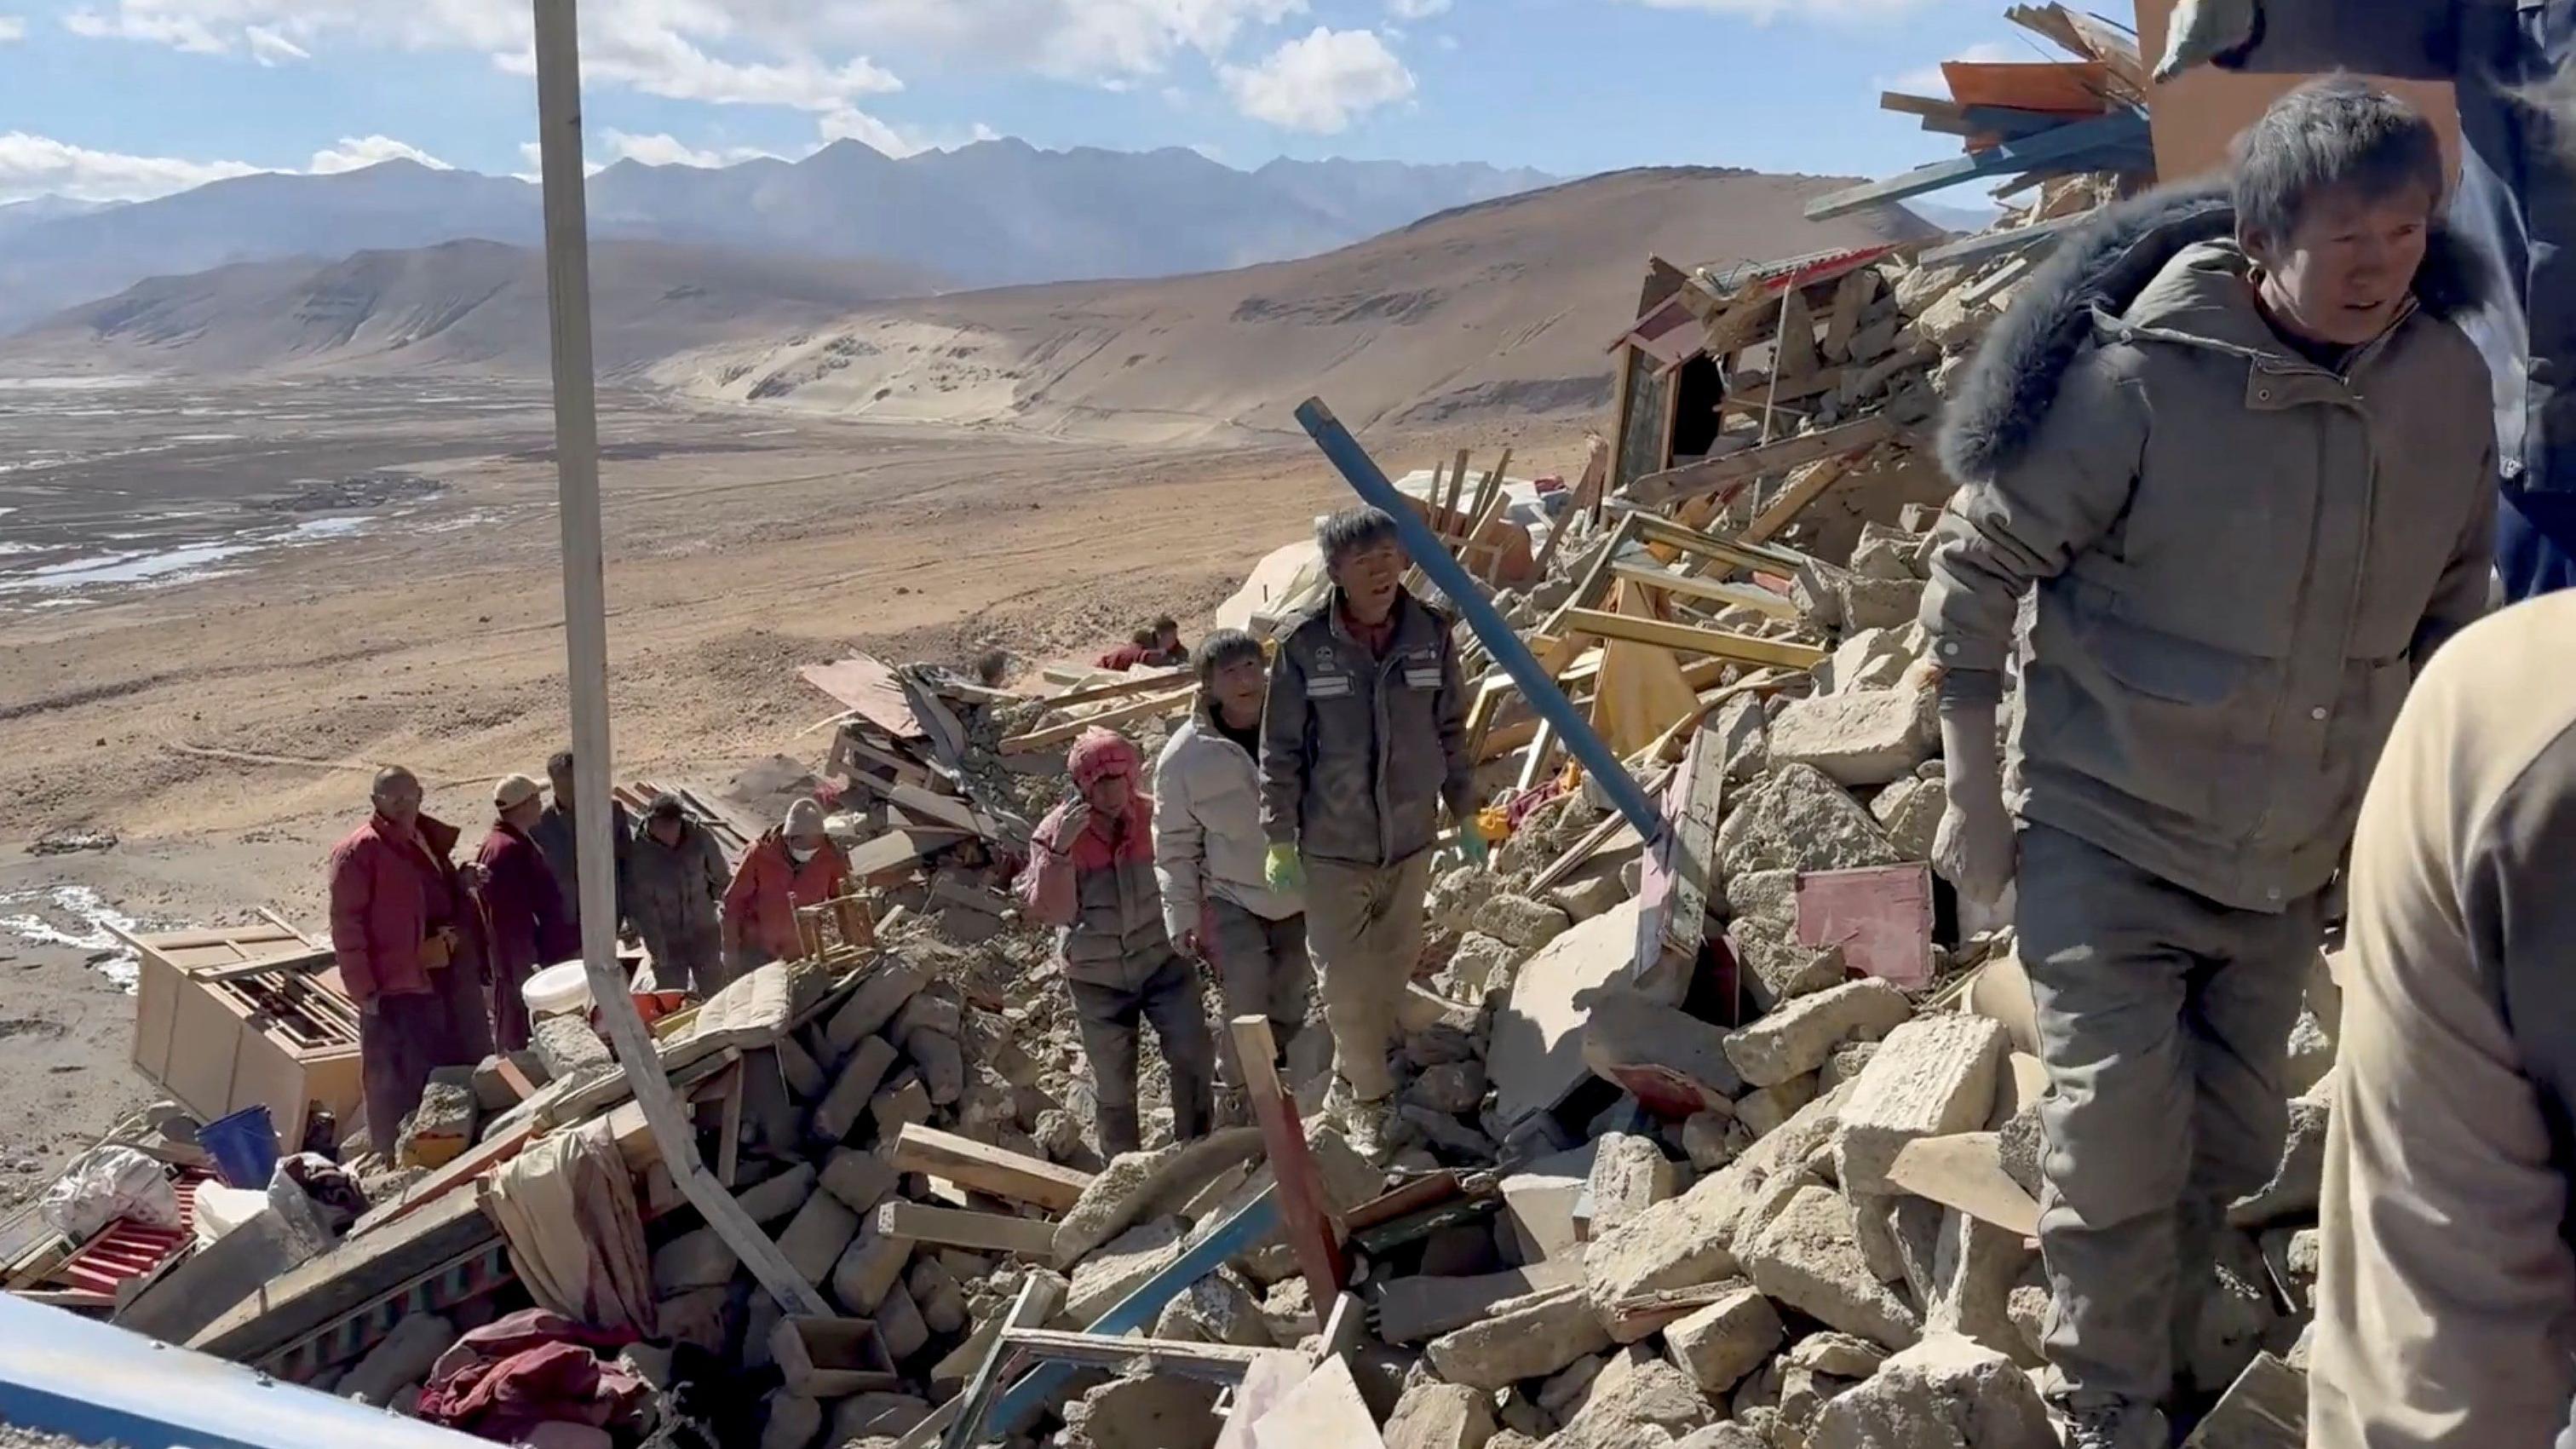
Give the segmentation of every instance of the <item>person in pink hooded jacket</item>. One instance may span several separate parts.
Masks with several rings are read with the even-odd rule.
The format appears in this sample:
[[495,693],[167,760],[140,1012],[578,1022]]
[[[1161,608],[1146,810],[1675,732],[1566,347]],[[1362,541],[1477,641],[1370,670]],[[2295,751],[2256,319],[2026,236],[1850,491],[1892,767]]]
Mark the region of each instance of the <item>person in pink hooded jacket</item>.
[[1061,966],[1094,1078],[1099,1150],[1107,1158],[1142,1147],[1137,1090],[1139,1026],[1150,1019],[1169,1070],[1176,1142],[1202,1136],[1211,1128],[1215,1050],[1205,1023],[1201,978],[1168,938],[1155,871],[1151,829],[1152,803],[1138,786],[1144,761],[1129,740],[1106,729],[1092,729],[1075,742],[1067,766],[1078,794],[1049,814],[1034,832],[1031,863],[1018,880],[1018,897],[1031,918],[1058,928]]

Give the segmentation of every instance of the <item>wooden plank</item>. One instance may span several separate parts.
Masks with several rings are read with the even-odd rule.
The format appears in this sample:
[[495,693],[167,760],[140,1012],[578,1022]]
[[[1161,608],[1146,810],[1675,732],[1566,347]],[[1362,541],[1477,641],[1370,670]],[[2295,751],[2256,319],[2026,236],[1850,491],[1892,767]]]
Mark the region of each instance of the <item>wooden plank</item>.
[[852,876],[862,882],[872,876],[907,865],[948,843],[947,839],[925,832],[890,830],[851,849],[848,856]]
[[935,1440],[946,1449],[970,1449],[979,1439],[983,1419],[1003,1382],[1002,1369],[1008,1356],[1007,1335],[1014,1329],[1039,1328],[1060,1309],[1066,1293],[1065,1282],[1048,1274],[1030,1274],[1007,1316],[1002,1321],[981,1363],[961,1394],[897,1441],[897,1449],[925,1449]]
[[1259,1014],[1234,1017],[1229,1023],[1246,1094],[1260,1130],[1276,1184],[1276,1194],[1287,1238],[1316,1305],[1334,1302],[1347,1282],[1347,1264],[1323,1192],[1320,1174],[1308,1145],[1296,1105],[1288,1095],[1276,1068],[1277,1048],[1268,1018]]
[[933,1207],[901,1200],[888,1202],[879,1209],[876,1226],[881,1236],[973,1250],[1003,1252],[1043,1262],[1052,1258],[1055,1225],[1045,1220]]
[[2146,117],[2125,109],[2091,119],[2075,122],[2026,140],[2006,142],[1984,151],[1932,164],[1888,178],[1828,194],[1809,203],[1804,213],[1807,220],[1821,220],[1846,214],[1877,203],[1898,201],[1980,178],[2007,176],[2130,146],[2147,139]]
[[1149,692],[1161,686],[1175,686],[1194,683],[1194,674],[1188,667],[1162,671],[1133,673],[1118,682],[1079,689],[1047,698],[1047,703],[1054,708],[1066,708]]
[[1093,1178],[1090,1174],[1012,1152],[919,1124],[906,1124],[898,1133],[891,1159],[896,1170],[941,1177],[973,1190],[1059,1213],[1071,1210]]
[[1001,752],[1007,754],[1024,753],[1069,744],[1087,730],[1096,727],[1109,727],[1187,707],[1195,697],[1196,690],[1193,684],[1187,689],[1134,701],[1061,725],[1035,731],[1001,741]]
[[1001,1337],[1004,1346],[1037,1360],[1106,1369],[1120,1377],[1165,1374],[1220,1383],[1238,1383],[1258,1360],[1285,1350],[1030,1328],[1006,1329]]
[[1763,445],[1638,478],[1628,485],[1626,495],[1640,507],[1663,507],[1700,494],[1718,491],[1768,474],[1779,473],[1823,459],[1858,452],[1894,438],[1898,430],[1893,420],[1880,413],[1834,427],[1781,439]]
[[806,665],[799,670],[800,677],[856,714],[899,738],[919,738],[926,733],[912,709],[901,681],[892,668],[881,660],[862,654],[824,665]]
[[1877,293],[1880,279],[1876,269],[1863,268],[1845,275],[1838,283],[1827,313],[1824,333],[1818,345],[1820,354],[1826,362],[1842,362],[1849,358],[1850,346],[1862,316]]
[[1557,514],[1536,557],[1536,578],[1547,578],[1548,565],[1561,546],[1575,516],[1590,505],[1588,500],[1602,490],[1607,476],[1609,453],[1608,443],[1596,433],[1588,438],[1585,468],[1565,508]]
[[1963,108],[1995,107],[2087,117],[2098,115],[2112,102],[2110,68],[2099,61],[2083,60],[2056,62],[1980,62],[1944,61],[1940,67],[1953,100]]
[[1571,595],[1549,618],[1540,633],[1561,639],[1568,637],[1564,622],[1574,609],[1592,607],[1601,597],[1619,555],[1636,537],[1643,515],[1633,511],[1624,515],[1608,537],[1592,547],[1597,549]]
[[1830,656],[1820,647],[1775,640],[1597,610],[1581,610],[1570,621],[1579,627],[1608,639],[1622,639],[1698,655],[1709,655],[1747,663],[1809,670]]
[[1795,619],[1799,614],[1794,602],[1757,585],[1712,579],[1696,575],[1679,574],[1638,564],[1619,564],[1612,571],[1618,579],[1632,581],[1644,587],[1725,606],[1754,608],[1774,618]]
[[1766,543],[1783,531],[1810,505],[1832,489],[1854,465],[1855,455],[1845,454],[1812,463],[1793,473],[1787,485],[1777,497],[1755,517],[1739,536],[1740,541],[1749,544]]
[[1635,973],[1641,982],[1661,976],[1676,977],[1686,990],[1704,940],[1709,893],[1715,878],[1715,850],[1726,773],[1722,747],[1711,730],[1694,732],[1672,791],[1672,826],[1647,856],[1640,892],[1647,908],[1640,913]]

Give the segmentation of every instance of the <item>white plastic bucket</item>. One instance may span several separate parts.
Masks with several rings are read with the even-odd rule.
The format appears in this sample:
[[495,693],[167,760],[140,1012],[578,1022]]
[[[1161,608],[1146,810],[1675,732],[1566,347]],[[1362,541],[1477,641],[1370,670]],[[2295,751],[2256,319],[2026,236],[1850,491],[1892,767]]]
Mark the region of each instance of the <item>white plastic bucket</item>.
[[575,960],[548,967],[532,975],[523,985],[522,994],[531,1016],[578,1012],[585,1013],[594,1005],[584,962]]

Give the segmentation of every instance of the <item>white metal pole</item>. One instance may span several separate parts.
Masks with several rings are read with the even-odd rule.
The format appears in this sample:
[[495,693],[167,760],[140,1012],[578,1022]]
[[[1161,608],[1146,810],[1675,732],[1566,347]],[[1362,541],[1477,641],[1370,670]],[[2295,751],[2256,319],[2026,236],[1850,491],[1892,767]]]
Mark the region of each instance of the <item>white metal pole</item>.
[[616,906],[602,530],[589,287],[576,0],[534,0],[534,18],[571,718],[574,754],[581,942],[587,977],[619,1060],[673,1176],[688,1199],[782,1305],[795,1312],[828,1316],[830,1307],[705,1167],[696,1150],[694,1135],[631,996],[616,954]]

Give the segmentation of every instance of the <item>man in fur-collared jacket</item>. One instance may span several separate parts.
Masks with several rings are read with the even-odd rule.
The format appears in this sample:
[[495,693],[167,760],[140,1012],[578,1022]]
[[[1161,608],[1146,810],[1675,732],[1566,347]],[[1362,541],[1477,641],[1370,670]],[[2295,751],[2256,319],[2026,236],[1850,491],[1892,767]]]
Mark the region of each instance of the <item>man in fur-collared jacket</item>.
[[[2225,1205],[2269,1180],[2283,1144],[2285,1048],[2320,939],[2325,891],[2350,840],[2362,794],[2418,663],[2487,606],[2497,456],[2485,364],[2454,320],[2478,304],[2478,266],[2439,227],[2444,169],[2432,127],[2397,100],[2347,79],[2293,91],[2248,132],[2229,189],[2156,192],[2097,221],[2051,261],[1985,342],[1945,424],[1944,459],[1964,488],[1942,526],[1923,612],[1940,680],[1951,801],[1934,858],[1965,896],[1991,902],[2012,882],[2048,1076],[2040,1235],[2053,1300],[2045,1341],[2077,1447],[2163,1449],[2174,1385],[2173,1324],[2190,1321]],[[1997,761],[1996,718],[2022,596],[2035,591],[2009,809]]]

